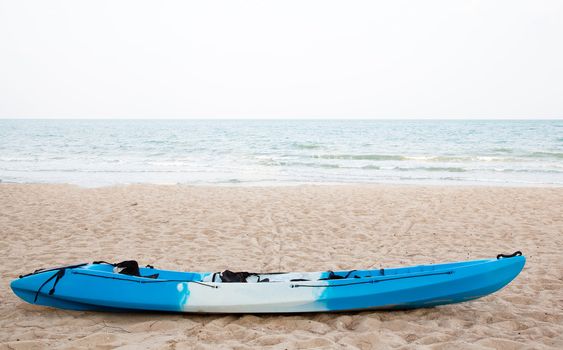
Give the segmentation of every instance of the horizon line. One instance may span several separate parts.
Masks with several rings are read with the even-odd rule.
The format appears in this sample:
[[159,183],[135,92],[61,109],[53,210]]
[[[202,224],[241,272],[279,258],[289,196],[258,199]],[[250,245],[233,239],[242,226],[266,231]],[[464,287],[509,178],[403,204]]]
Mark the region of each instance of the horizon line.
[[97,120],[103,121],[114,120],[180,120],[203,121],[241,121],[245,120],[250,121],[342,121],[432,121],[563,121],[563,116],[559,117],[541,117],[537,118],[531,117],[512,117],[508,118],[494,117],[441,118],[419,117],[377,118],[355,117],[310,117],[306,118],[292,117],[263,118],[253,117],[240,117],[236,118],[222,117],[143,117],[53,117],[4,117],[0,116],[0,120],[90,120],[88,121]]

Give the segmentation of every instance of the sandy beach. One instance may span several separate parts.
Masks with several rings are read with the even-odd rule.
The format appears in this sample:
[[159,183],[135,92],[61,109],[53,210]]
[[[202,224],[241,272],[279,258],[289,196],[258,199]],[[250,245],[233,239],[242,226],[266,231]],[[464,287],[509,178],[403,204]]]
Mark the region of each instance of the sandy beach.
[[[343,347],[347,348],[516,349],[563,348],[563,188],[526,188],[362,185],[271,187],[237,187],[132,185],[89,189],[70,185],[2,184],[0,188],[0,267],[3,278],[0,288],[0,349],[81,348],[203,348],[256,348],[291,349]],[[9,282],[19,275],[41,267],[97,260],[116,261],[132,259],[161,268],[209,271],[233,270],[276,271],[374,268],[494,257],[499,253],[511,253],[522,250],[529,259],[523,273],[506,288],[490,296],[467,303],[411,311],[286,315],[204,315],[149,313],[101,313],[65,311],[25,304],[10,291]]]

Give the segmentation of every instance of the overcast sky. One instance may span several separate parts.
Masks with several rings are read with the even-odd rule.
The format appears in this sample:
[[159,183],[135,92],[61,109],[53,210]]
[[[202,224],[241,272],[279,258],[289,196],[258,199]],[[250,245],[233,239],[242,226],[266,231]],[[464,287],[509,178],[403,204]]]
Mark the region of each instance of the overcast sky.
[[0,117],[95,118],[125,117],[216,118],[563,118],[563,1],[515,0],[455,1],[450,0],[336,1],[285,0],[281,1],[162,1],[0,0]]

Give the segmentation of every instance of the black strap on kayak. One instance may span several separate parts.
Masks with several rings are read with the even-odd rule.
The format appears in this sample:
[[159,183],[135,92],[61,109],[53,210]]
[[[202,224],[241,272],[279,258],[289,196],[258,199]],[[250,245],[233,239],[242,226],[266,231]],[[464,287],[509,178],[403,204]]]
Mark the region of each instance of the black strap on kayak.
[[129,260],[125,261],[122,261],[114,266],[118,269],[118,273],[126,275],[141,277],[138,263],[134,260]]
[[38,289],[35,295],[34,302],[35,304],[36,300],[37,302],[38,296],[42,288],[49,282],[57,276],[58,276],[60,270],[59,270],[55,273],[45,281],[41,285]]
[[[235,272],[228,270],[221,272],[217,272],[213,273],[212,277],[211,282],[215,282],[218,275],[219,277],[219,281],[225,283],[247,283],[249,277],[254,276],[258,277],[256,283],[270,282],[268,278],[261,279],[261,274],[249,272]],[[273,274],[278,274],[277,272]]]
[[445,272],[440,272],[423,274],[410,276],[404,276],[390,277],[383,279],[357,282],[343,283],[338,284],[320,285],[291,284],[291,288],[307,287],[311,288],[324,287],[322,288],[329,287],[339,287],[355,285],[366,284],[372,284],[389,281],[402,279],[422,277],[430,276],[439,275],[453,274],[453,271],[447,271]]
[[[79,271],[72,271],[73,274],[81,275],[100,278],[117,280],[124,281],[132,282],[141,284],[158,283],[181,282],[186,282],[199,284],[207,287],[214,288],[219,288],[218,286],[207,284],[199,281],[191,280],[169,279],[132,279],[124,278],[113,276],[106,276],[94,274],[87,273]],[[147,278],[146,276],[141,278]]]
[[60,280],[65,274],[66,269],[60,269],[56,274],[56,278],[52,288],[51,289],[48,294],[51,295],[53,295],[55,291],[56,286]]
[[66,268],[62,268],[58,270],[57,271],[57,272],[50,277],[41,285],[37,291],[34,300],[34,304],[37,300],[40,292],[43,287],[49,282],[55,278],[55,281],[51,289],[48,293],[49,295],[53,295],[55,291],[56,286],[60,280],[64,275],[66,270]]
[[[133,260],[128,260],[117,263],[111,263],[104,261],[94,261],[93,264],[107,264],[120,269],[118,273],[126,275],[141,277],[140,274],[139,265],[137,261]],[[146,265],[146,268],[154,269],[154,266],[150,265]]]
[[328,273],[328,277],[324,278],[320,278],[317,280],[331,280],[340,279],[344,279],[344,277],[339,275],[337,275],[332,271],[327,271]]
[[63,269],[70,269],[83,266],[88,265],[88,263],[80,263],[82,264],[77,264],[73,265],[58,267],[51,268],[45,269],[47,268],[41,268],[34,271],[34,272],[18,276],[20,277],[18,278],[22,278],[41,273],[58,270]]
[[37,269],[30,273],[25,274],[23,275],[19,275],[19,278],[23,278],[29,276],[42,272],[46,272],[51,270],[50,269],[40,268],[41,269]]
[[351,270],[344,276],[338,275],[336,274],[332,271],[328,271],[329,275],[329,277],[317,279],[320,280],[330,280],[345,279],[349,278],[351,274],[358,270]]
[[509,254],[498,254],[497,256],[497,260],[503,258],[509,258],[517,256],[522,256],[522,252],[521,251],[517,251],[513,253],[508,255]]
[[[246,283],[248,278],[252,276],[257,276],[258,280],[257,282],[260,282],[260,278],[259,274],[256,273],[243,271],[244,272],[235,272],[228,270],[226,270],[221,273],[220,274],[221,281],[224,283]],[[214,273],[213,280],[214,282],[215,275]]]
[[41,285],[38,289],[35,295],[34,302],[36,302],[41,291],[44,286],[52,280],[55,279],[55,281],[51,289],[48,294],[52,296],[55,292],[55,289],[60,279],[64,276],[67,269],[72,269],[83,266],[87,265],[89,263],[80,263],[82,264],[71,265],[57,268],[47,269],[41,269],[37,270],[33,273],[25,275],[19,277],[22,278],[39,273],[42,273],[52,271],[57,271],[45,281]]

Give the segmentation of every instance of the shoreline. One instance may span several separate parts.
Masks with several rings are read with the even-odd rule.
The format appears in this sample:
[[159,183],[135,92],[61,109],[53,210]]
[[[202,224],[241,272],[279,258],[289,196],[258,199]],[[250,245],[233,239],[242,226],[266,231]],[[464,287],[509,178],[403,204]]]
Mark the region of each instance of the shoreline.
[[282,182],[278,181],[266,182],[236,182],[214,183],[162,183],[144,182],[122,183],[99,185],[84,185],[75,183],[61,182],[12,182],[0,181],[0,186],[5,185],[16,185],[23,186],[27,185],[42,186],[71,186],[84,189],[95,189],[134,186],[164,186],[171,187],[176,186],[180,187],[229,188],[280,188],[303,187],[359,187],[363,186],[372,187],[420,187],[439,188],[443,187],[450,188],[511,188],[519,189],[534,188],[563,188],[563,184],[531,184],[527,183],[523,184],[511,183],[435,183],[385,182]]

